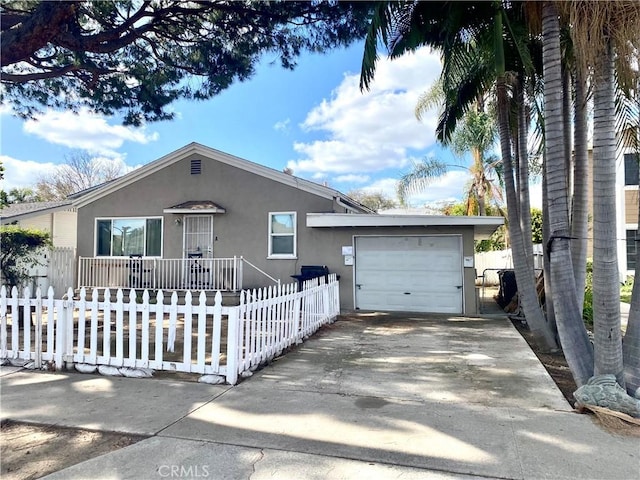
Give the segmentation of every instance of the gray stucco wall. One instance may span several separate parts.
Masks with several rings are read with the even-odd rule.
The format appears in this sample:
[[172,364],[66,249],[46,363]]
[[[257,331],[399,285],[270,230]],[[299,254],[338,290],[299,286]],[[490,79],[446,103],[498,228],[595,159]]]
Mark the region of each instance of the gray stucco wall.
[[[190,156],[94,202],[78,209],[78,255],[92,257],[95,253],[95,219],[102,217],[140,217],[163,216],[163,258],[182,258],[183,227],[174,222],[183,215],[163,214],[163,209],[192,200],[210,200],[226,209],[226,213],[214,215],[214,257],[242,256],[269,274],[286,282],[291,281],[290,276],[299,272],[301,265],[320,261],[321,256],[316,253],[318,232],[306,228],[306,212],[345,212],[332,199],[324,198],[241,169],[199,156]],[[268,230],[269,212],[297,211],[297,238],[298,259],[268,259]],[[268,285],[268,279],[253,269],[246,267],[244,271],[245,286],[252,287]],[[192,158],[202,158],[202,174],[190,175],[190,162]]]
[[[341,308],[345,310],[354,310],[354,266],[345,266],[342,254],[342,246],[354,246],[354,236],[379,235],[462,235],[463,256],[474,256],[473,227],[369,227],[367,228],[312,228],[316,247],[313,253],[313,261],[305,261],[305,264],[320,264],[327,265],[331,271],[340,275],[340,286]],[[477,315],[475,284],[475,268],[464,268],[464,294],[463,302],[465,315]]]
[[[182,258],[183,229],[174,221],[182,215],[163,214],[163,209],[192,200],[210,200],[226,209],[226,213],[214,216],[214,257],[241,256],[284,283],[293,281],[290,276],[299,273],[301,265],[327,265],[331,271],[341,275],[341,307],[346,310],[353,310],[353,267],[344,265],[342,246],[353,245],[353,235],[425,235],[462,234],[464,255],[473,257],[473,228],[414,227],[398,228],[306,228],[306,213],[334,212],[344,213],[345,209],[328,198],[324,198],[241,169],[205,157],[193,155],[185,158],[117,191],[78,209],[78,256],[90,257],[95,256],[95,218],[162,216],[163,220],[163,258]],[[268,230],[269,212],[297,211],[297,259],[268,259]],[[466,315],[477,313],[474,287],[475,273],[474,268],[464,268],[464,306]],[[249,288],[270,285],[270,280],[246,265],[244,271],[244,287]],[[202,158],[202,174],[190,175],[190,162],[192,158]]]

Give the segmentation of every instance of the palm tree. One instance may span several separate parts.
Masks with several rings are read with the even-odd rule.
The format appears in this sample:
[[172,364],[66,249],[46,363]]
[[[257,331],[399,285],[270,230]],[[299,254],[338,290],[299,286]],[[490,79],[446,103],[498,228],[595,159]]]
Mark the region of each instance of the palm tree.
[[566,171],[562,96],[563,92],[560,47],[560,26],[558,13],[554,2],[544,2],[542,13],[545,116],[545,174],[547,181],[546,189],[550,232],[549,253],[551,281],[553,285],[553,302],[557,323],[558,331],[565,356],[578,386],[584,385],[593,374],[593,353],[577,301],[576,287],[571,258],[568,210],[568,189]]
[[[448,165],[436,159],[426,159],[419,163],[414,164],[411,171],[401,177],[398,186],[398,196],[404,204],[408,195],[425,189],[431,181],[443,175],[452,167],[465,168],[472,176],[465,194],[467,201],[467,215],[472,215],[474,203],[478,205],[478,215],[482,216],[486,215],[486,203],[493,201],[498,205],[502,200],[502,194],[500,186],[500,162],[498,158],[487,153],[493,145],[496,139],[497,133],[493,119],[485,111],[479,111],[479,105],[476,109],[470,110],[465,114],[459,127],[454,131],[450,140],[442,143],[450,146],[453,153],[460,157],[471,151],[472,163],[469,167],[461,165]],[[426,102],[428,96],[423,94],[416,108],[416,115],[419,119],[429,108]]]
[[[508,211],[510,236],[514,250],[514,261],[520,296],[527,320],[532,332],[545,347],[550,348],[556,345],[551,329],[546,323],[536,295],[533,271],[523,262],[525,247],[520,226],[519,215],[514,205],[518,205],[511,156],[511,139],[509,125],[506,59],[513,60],[517,55],[505,56],[503,18],[502,5],[486,2],[417,2],[413,3],[395,2],[384,2],[377,6],[366,41],[360,87],[367,88],[374,76],[379,36],[394,58],[426,44],[442,52],[443,66],[442,77],[445,94],[445,109],[438,126],[437,134],[440,139],[448,139],[457,122],[481,94],[488,91],[495,82],[498,104],[498,118]],[[509,54],[520,50],[513,44],[509,43]]]
[[[636,80],[636,74],[632,70],[633,62],[637,65],[640,48],[640,3],[629,1],[614,1],[610,2],[575,2],[570,5],[573,44],[582,52],[582,63],[593,70],[594,98],[594,134],[593,145],[594,155],[593,188],[594,206],[593,211],[594,237],[593,285],[595,374],[615,374],[620,385],[624,386],[622,342],[620,330],[619,289],[619,277],[616,248],[615,179],[616,146],[615,133],[615,94],[616,82],[621,88]],[[630,314],[629,337],[625,336],[625,350],[636,355],[627,355],[628,371],[638,373],[640,369],[640,341],[638,333],[637,316]]]

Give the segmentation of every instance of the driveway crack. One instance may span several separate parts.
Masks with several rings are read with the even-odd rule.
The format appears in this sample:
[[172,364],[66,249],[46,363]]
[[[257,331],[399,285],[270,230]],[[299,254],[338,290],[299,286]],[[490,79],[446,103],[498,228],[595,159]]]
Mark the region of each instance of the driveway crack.
[[252,470],[253,471],[249,474],[248,479],[251,480],[252,476],[256,473],[256,464],[262,460],[264,459],[264,450],[260,449],[259,453],[259,457],[251,464]]

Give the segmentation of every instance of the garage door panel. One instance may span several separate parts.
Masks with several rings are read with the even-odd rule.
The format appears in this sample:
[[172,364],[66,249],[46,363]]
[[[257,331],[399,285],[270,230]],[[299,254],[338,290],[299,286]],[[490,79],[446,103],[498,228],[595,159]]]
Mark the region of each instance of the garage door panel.
[[450,313],[462,313],[462,263],[461,240],[459,236],[427,236],[381,237],[356,237],[356,307],[369,310],[416,311]]

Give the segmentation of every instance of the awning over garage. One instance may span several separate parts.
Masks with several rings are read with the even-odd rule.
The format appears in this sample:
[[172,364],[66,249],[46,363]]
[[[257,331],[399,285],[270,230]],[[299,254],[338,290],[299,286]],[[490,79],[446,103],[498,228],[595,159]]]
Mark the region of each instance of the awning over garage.
[[475,240],[487,239],[499,226],[504,224],[504,217],[476,216],[471,217],[465,216],[421,215],[397,215],[361,214],[313,213],[307,213],[307,226],[320,228],[357,227],[434,227],[438,226],[445,227],[473,227]]

